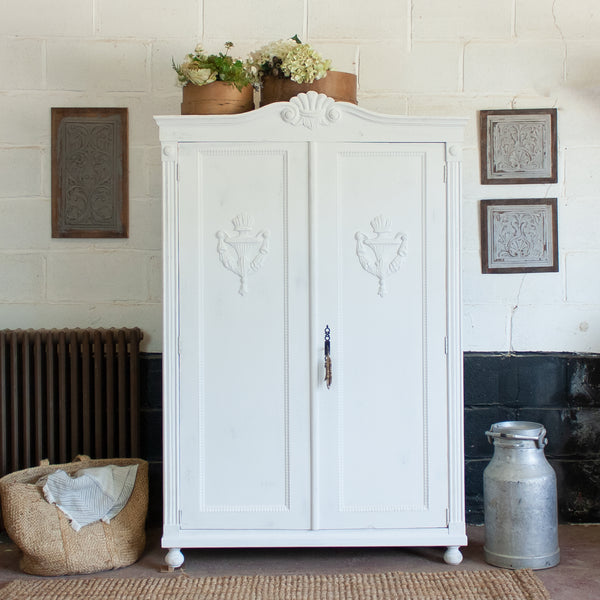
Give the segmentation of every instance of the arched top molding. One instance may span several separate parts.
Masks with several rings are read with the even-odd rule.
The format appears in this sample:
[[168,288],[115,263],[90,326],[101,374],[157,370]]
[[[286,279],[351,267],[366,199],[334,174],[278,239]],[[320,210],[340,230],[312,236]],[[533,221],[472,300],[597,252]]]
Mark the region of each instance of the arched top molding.
[[289,102],[279,102],[245,113],[233,115],[178,115],[156,116],[155,120],[160,127],[160,137],[163,144],[170,142],[222,141],[281,141],[350,142],[354,141],[445,142],[452,146],[455,152],[460,152],[467,119],[460,117],[430,117],[380,114],[347,102],[337,102],[323,94],[308,92],[291,98]]

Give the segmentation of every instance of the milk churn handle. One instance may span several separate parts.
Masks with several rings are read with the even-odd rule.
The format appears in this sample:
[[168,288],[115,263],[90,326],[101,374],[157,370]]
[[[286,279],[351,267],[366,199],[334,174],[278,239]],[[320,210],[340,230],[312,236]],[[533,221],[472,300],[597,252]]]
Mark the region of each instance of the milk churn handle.
[[544,448],[548,441],[546,438],[546,429],[543,427],[538,437],[521,435],[515,434],[498,432],[492,431],[486,431],[485,434],[487,436],[489,443],[493,443],[492,438],[497,438],[513,440],[524,441],[535,441],[538,448]]

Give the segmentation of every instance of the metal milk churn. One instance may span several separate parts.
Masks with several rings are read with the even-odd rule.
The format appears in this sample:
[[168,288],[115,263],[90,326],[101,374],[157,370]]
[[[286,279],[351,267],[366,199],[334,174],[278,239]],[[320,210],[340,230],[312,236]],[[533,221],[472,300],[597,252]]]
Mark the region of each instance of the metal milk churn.
[[561,560],[558,541],[556,478],[555,472],[545,458],[544,449],[547,442],[545,428],[540,423],[512,421],[494,423],[485,435],[494,446],[493,458],[484,471],[485,558],[488,563],[499,567],[515,569],[523,568],[542,569],[554,566]]

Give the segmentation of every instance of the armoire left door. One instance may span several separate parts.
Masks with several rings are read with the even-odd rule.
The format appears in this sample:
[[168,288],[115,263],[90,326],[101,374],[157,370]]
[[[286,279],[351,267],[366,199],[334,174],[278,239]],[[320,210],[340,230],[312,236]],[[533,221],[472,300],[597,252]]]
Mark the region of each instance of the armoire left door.
[[309,263],[309,226],[306,176],[308,165],[306,144],[298,143],[179,143],[178,158],[179,347],[180,404],[179,411],[180,527],[184,530],[208,529],[255,530],[310,528]]

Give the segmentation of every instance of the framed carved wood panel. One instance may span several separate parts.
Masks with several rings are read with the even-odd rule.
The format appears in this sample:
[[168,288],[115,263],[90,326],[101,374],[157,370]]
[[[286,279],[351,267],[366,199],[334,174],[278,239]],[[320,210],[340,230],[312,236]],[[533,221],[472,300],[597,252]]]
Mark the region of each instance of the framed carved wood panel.
[[482,200],[480,206],[482,273],[525,273],[558,272],[557,198],[535,199]]
[[51,108],[52,130],[52,238],[109,238],[128,237],[128,108]]
[[510,184],[557,183],[557,109],[521,109],[519,110],[488,110],[480,111],[480,171],[482,184]]

